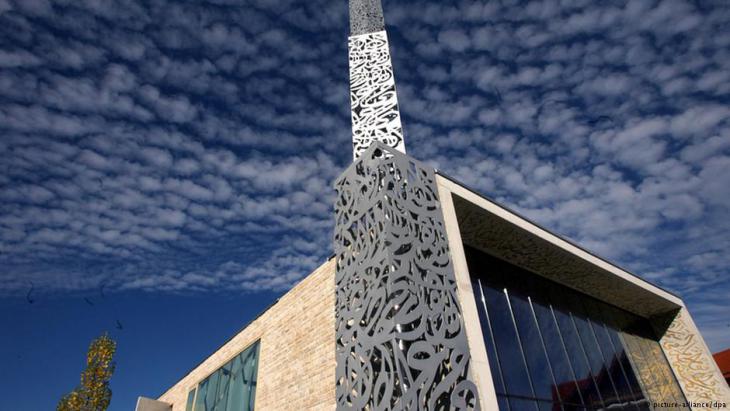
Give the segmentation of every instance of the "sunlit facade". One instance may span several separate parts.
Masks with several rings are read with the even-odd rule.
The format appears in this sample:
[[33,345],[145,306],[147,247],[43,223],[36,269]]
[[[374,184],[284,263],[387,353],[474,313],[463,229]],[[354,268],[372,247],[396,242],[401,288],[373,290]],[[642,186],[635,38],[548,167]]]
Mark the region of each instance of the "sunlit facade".
[[[564,410],[667,410],[708,409],[702,405],[730,404],[730,392],[681,299],[548,231],[438,172],[435,178],[455,281],[455,292],[470,357],[467,371],[477,390],[468,409],[523,411]],[[138,411],[265,410],[338,410],[336,344],[337,311],[336,258],[331,258],[154,401],[142,398]],[[426,402],[410,409],[432,409]],[[368,390],[367,395],[379,395],[377,390]],[[412,367],[413,361],[401,364]]]
[[532,222],[407,154],[382,10],[379,0],[351,0],[349,49],[352,128],[354,161],[336,181],[334,256],[154,401],[141,398],[136,411],[325,410],[496,410],[504,411],[591,410],[676,410],[718,408],[730,404],[730,392],[681,299]]

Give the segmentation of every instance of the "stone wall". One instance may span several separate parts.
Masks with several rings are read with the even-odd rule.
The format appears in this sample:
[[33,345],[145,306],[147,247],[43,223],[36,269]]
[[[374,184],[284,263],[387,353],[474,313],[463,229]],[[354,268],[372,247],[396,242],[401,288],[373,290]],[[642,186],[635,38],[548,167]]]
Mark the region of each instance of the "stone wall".
[[294,287],[275,304],[162,395],[159,400],[173,405],[172,411],[184,411],[189,390],[195,385],[258,339],[261,341],[255,407],[261,410],[335,410],[335,320],[334,313],[335,297],[334,286],[335,260],[330,259]]

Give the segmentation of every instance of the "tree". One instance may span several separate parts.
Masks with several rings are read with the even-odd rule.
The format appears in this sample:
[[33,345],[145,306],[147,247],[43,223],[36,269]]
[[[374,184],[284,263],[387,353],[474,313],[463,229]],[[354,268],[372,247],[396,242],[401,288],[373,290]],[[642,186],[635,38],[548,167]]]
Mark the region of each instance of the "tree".
[[112,394],[109,384],[116,365],[113,359],[116,349],[116,343],[106,333],[92,341],[87,352],[86,369],[82,372],[80,385],[68,394],[62,397],[57,406],[57,411],[105,411],[109,406]]

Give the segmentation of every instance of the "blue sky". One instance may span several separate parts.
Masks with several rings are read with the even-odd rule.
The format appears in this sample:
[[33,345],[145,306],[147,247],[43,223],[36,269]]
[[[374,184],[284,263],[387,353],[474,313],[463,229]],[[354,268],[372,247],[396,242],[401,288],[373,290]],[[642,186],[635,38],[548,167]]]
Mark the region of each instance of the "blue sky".
[[[0,330],[1,386],[14,395],[2,397],[18,410],[52,409],[59,395],[76,385],[88,341],[105,329],[118,339],[120,352],[111,411],[132,409],[136,394],[155,396],[331,254],[333,180],[351,160],[347,65],[347,1],[204,1],[0,0]],[[730,347],[730,218],[730,4],[725,1],[537,2],[446,2],[384,1],[408,152],[566,237],[685,298],[704,336],[714,351]]]

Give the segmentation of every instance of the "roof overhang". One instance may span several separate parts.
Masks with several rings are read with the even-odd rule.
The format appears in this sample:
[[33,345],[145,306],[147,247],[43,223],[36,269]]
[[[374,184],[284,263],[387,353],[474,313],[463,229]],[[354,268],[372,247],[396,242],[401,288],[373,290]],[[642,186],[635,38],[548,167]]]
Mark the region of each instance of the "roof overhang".
[[[683,304],[680,298],[555,234],[545,229],[490,199],[476,193],[439,172],[437,178],[441,193],[448,192],[450,198],[441,198],[442,203],[449,200],[452,204],[444,209],[454,210],[462,243],[514,264],[539,275],[646,318],[655,318],[676,312]],[[449,216],[445,216],[445,221],[449,225]]]

